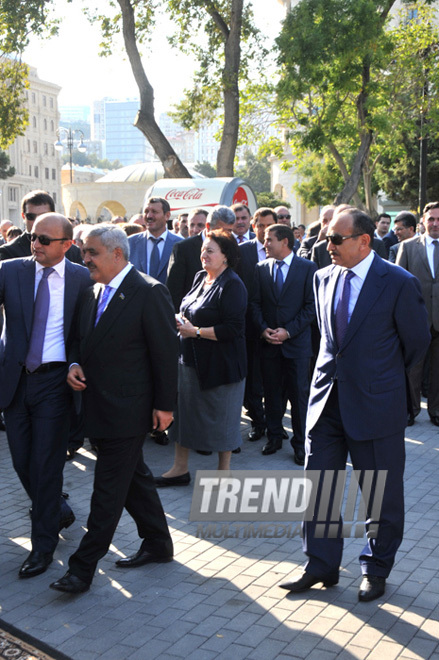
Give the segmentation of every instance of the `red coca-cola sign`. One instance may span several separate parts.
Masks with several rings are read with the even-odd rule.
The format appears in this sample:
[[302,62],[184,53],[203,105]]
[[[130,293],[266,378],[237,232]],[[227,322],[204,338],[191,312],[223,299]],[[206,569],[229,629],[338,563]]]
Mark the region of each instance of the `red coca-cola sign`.
[[192,188],[194,189],[184,190],[172,189],[168,191],[165,195],[165,200],[197,200],[201,199],[205,190],[204,188]]
[[238,187],[235,192],[233,198],[233,204],[240,203],[238,204],[243,204],[247,206],[249,206],[248,197],[247,193],[243,187]]

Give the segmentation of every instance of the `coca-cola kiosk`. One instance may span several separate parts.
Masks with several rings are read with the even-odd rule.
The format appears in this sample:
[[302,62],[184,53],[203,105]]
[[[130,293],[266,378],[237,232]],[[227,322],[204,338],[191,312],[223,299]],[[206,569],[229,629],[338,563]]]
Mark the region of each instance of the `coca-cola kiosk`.
[[176,217],[179,213],[196,208],[204,208],[208,210],[219,204],[229,206],[236,203],[241,203],[247,205],[253,215],[258,206],[255,195],[249,184],[239,177],[216,177],[218,178],[162,179],[155,182],[146,192],[144,205],[150,197],[161,197],[167,200],[170,205],[172,217]]

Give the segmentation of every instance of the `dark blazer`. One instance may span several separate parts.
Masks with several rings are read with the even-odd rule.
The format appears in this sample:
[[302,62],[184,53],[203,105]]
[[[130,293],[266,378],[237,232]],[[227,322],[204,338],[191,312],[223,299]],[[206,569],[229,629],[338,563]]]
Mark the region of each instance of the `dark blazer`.
[[[331,258],[327,249],[327,244],[326,239],[315,244],[312,250],[311,256],[311,260],[316,264],[318,269],[320,269],[328,266],[332,264]],[[387,253],[382,241],[374,237],[372,245],[374,251],[382,258],[387,259]]]
[[[237,273],[242,280],[247,290],[249,303],[252,299],[255,274],[255,268],[259,261],[257,245],[257,239],[255,238],[250,241],[243,243],[239,246],[240,258],[237,269]],[[246,320],[246,337],[249,339],[257,339],[260,335],[257,328],[254,323],[251,309],[249,304],[247,309]]]
[[82,366],[87,380],[87,387],[83,393],[85,412],[85,432],[89,437],[106,438],[133,437],[151,431],[152,409],[173,410],[176,398],[178,344],[174,314],[170,295],[166,288],[154,279],[131,268],[95,327],[96,311],[101,285],[97,284],[82,297],[79,315],[76,340],[69,356],[69,363],[76,362]]
[[[26,357],[32,328],[34,301],[35,279],[35,260],[28,258],[7,260],[0,263],[0,304],[5,304],[6,322],[0,342],[0,408],[6,408],[11,402],[16,390],[22,372]],[[88,270],[84,267],[72,263],[66,260],[65,267],[64,322],[64,336],[67,353],[72,337],[72,326],[77,313],[79,296],[87,287],[91,287],[91,282]]]
[[428,261],[426,249],[426,235],[421,236],[416,236],[401,243],[397,256],[396,263],[403,268],[415,276],[420,282],[422,293],[428,312],[429,324],[439,333],[439,273],[434,279]]
[[271,258],[261,262],[256,266],[251,305],[253,320],[260,336],[266,328],[284,328],[290,333],[290,338],[277,347],[264,341],[263,350],[277,353],[279,347],[286,358],[306,358],[312,356],[311,337],[311,324],[315,317],[314,299],[312,282],[314,273],[316,269],[315,265],[307,260],[294,256],[279,299],[274,284],[273,271],[275,260]]
[[[0,261],[14,258],[31,256],[31,251],[30,232],[25,232],[12,241],[1,246],[0,247]],[[80,250],[76,245],[73,244],[66,253],[65,257],[72,262],[83,266],[83,262]]]
[[320,350],[312,380],[307,419],[307,434],[313,428],[321,415],[335,380],[338,384],[340,413],[346,434],[356,441],[375,439],[393,435],[404,430],[407,421],[406,400],[406,371],[421,360],[428,346],[430,335],[427,323],[427,314],[417,279],[401,269],[375,255],[354,309],[342,346],[338,347],[334,333],[334,296],[339,275],[342,269],[333,265],[317,272],[314,281],[318,322],[321,334]]
[[[130,250],[130,261],[139,272],[147,273],[147,243],[148,237],[146,231],[132,235],[128,238]],[[168,232],[159,265],[159,270],[156,279],[165,285],[167,274],[168,264],[174,245],[179,242],[184,240],[181,236]]]
[[400,244],[399,242],[390,247],[389,252],[388,258],[389,262],[394,263],[396,263],[396,259],[398,252]]
[[174,304],[175,312],[179,311],[181,302],[184,296],[189,292],[192,287],[195,275],[201,268],[201,252],[203,240],[202,234],[199,234],[174,244],[169,261],[166,283],[171,295]]
[[[245,315],[247,306],[247,292],[240,278],[228,267],[215,281],[209,289],[201,293],[202,286],[207,273],[201,270],[195,278],[193,288],[182,301],[181,312],[193,325],[201,327],[214,327],[218,342],[201,338],[195,339],[181,339],[183,350],[193,351],[195,366],[200,384],[200,388],[204,390],[230,383],[240,382],[246,375]],[[201,304],[190,304],[195,302],[199,303],[202,299]]]
[[394,231],[392,230],[391,230],[383,237],[382,242],[386,252],[386,256],[388,259],[389,252],[391,247],[398,244],[398,239]]
[[311,256],[312,249],[316,242],[318,238],[318,234],[314,236],[306,239],[303,239],[299,249],[297,253],[298,256],[310,260]]

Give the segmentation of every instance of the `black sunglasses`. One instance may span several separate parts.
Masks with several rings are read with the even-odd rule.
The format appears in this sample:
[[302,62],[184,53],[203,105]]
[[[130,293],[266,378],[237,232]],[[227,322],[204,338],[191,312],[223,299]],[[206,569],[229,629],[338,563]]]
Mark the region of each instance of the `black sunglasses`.
[[291,219],[291,215],[289,215],[277,214],[277,218],[280,219]]
[[24,214],[26,219],[26,220],[30,221],[34,221],[38,216],[38,214],[29,212]]
[[34,242],[38,239],[41,245],[48,246],[51,242],[56,241],[60,241],[71,240],[65,237],[61,238],[50,238],[44,235],[38,235],[34,233],[32,233],[30,237],[31,241],[32,242]]
[[357,237],[361,235],[362,234],[354,234],[347,236],[342,236],[341,234],[335,233],[330,235],[326,235],[325,239],[327,243],[331,242],[335,245],[341,245],[345,240]]

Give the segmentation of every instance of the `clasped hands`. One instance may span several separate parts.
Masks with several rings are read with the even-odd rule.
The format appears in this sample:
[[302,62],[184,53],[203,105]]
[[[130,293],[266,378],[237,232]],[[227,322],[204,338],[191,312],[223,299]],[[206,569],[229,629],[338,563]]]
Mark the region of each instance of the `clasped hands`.
[[262,334],[262,338],[266,340],[269,344],[277,345],[281,344],[289,338],[289,334],[287,330],[283,328],[275,328],[277,329],[266,328]]

